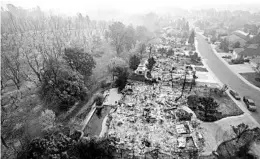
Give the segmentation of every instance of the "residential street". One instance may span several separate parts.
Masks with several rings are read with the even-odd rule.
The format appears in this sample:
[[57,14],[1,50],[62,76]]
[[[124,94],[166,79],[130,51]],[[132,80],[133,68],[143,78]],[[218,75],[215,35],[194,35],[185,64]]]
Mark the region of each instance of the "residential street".
[[[209,67],[221,82],[228,85],[230,87],[229,88],[233,89],[239,93],[241,97],[245,96],[249,96],[250,98],[254,100],[257,106],[257,112],[249,112],[258,123],[260,123],[260,92],[247,84],[243,81],[234,73],[216,56],[208,43],[200,34],[196,34],[196,38],[198,42],[198,49],[201,55],[205,60]],[[245,105],[242,100],[242,105],[246,107],[246,105]]]

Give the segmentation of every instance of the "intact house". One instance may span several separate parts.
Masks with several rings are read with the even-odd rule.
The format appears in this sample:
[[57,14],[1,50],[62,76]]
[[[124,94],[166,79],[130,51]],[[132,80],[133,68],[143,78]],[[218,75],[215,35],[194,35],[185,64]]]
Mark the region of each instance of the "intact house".
[[228,36],[228,40],[230,44],[236,44],[234,43],[238,42],[240,43],[240,47],[244,47],[248,41],[250,41],[253,37],[253,35],[250,35],[250,32],[249,34],[244,32],[240,30],[236,30],[238,31],[234,31],[232,34]]
[[242,48],[238,48],[234,49],[233,53],[233,57],[234,59],[243,58],[247,58],[251,59],[255,58],[260,57],[260,46],[257,44],[250,44],[249,46]]
[[247,41],[244,39],[234,34],[232,34],[227,37],[227,38],[229,42],[231,45],[237,43],[235,42],[239,42],[240,43],[240,47],[244,47],[245,46]]

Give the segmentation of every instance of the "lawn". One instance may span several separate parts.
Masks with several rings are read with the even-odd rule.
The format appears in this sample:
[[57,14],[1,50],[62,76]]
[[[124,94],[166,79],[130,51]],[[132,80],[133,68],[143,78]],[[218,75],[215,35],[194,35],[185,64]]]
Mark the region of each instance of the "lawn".
[[223,53],[224,51],[218,47],[216,47],[215,50],[219,53]]
[[240,75],[241,75],[252,84],[260,88],[260,74],[258,73],[240,73]]
[[[243,112],[234,102],[225,92],[221,97],[217,94],[213,93],[212,92],[210,96],[219,104],[218,111],[220,111],[222,113],[221,118],[223,118],[231,116],[235,116],[243,114]],[[209,88],[203,87],[204,86],[200,86],[195,89],[196,94],[200,96],[209,96]]]
[[205,68],[201,67],[196,66],[198,67],[195,67],[195,70],[199,72],[207,72],[209,71]]

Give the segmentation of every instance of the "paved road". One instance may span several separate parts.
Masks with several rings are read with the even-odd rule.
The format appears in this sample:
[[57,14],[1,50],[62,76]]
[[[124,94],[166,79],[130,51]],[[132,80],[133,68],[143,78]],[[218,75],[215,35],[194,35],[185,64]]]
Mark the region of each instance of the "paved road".
[[228,85],[229,87],[233,89],[239,93],[241,97],[246,95],[247,96],[248,96],[254,100],[257,106],[257,112],[252,112],[251,114],[254,119],[259,123],[260,123],[260,91],[257,90],[253,88],[247,84],[243,81],[234,73],[216,56],[212,50],[210,45],[207,42],[201,35],[197,34],[196,33],[196,37],[198,42],[198,49],[201,55],[206,61],[209,67],[221,82]]

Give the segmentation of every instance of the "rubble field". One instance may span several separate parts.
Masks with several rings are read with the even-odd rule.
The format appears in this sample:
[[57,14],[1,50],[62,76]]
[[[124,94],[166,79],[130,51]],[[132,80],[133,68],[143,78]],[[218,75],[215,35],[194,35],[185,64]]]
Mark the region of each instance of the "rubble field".
[[161,84],[151,85],[136,83],[131,84],[132,94],[125,95],[122,101],[116,109],[117,111],[111,110],[110,118],[112,118],[109,124],[108,136],[119,139],[118,145],[124,145],[125,149],[133,150],[137,155],[141,156],[148,152],[158,149],[162,152],[171,155],[173,155],[179,152],[198,152],[202,147],[202,137],[196,124],[196,119],[189,121],[180,121],[176,116],[176,112],[181,105],[185,105],[185,100],[184,98],[175,103],[174,99],[180,95],[180,91],[174,90],[170,87],[159,85]]

